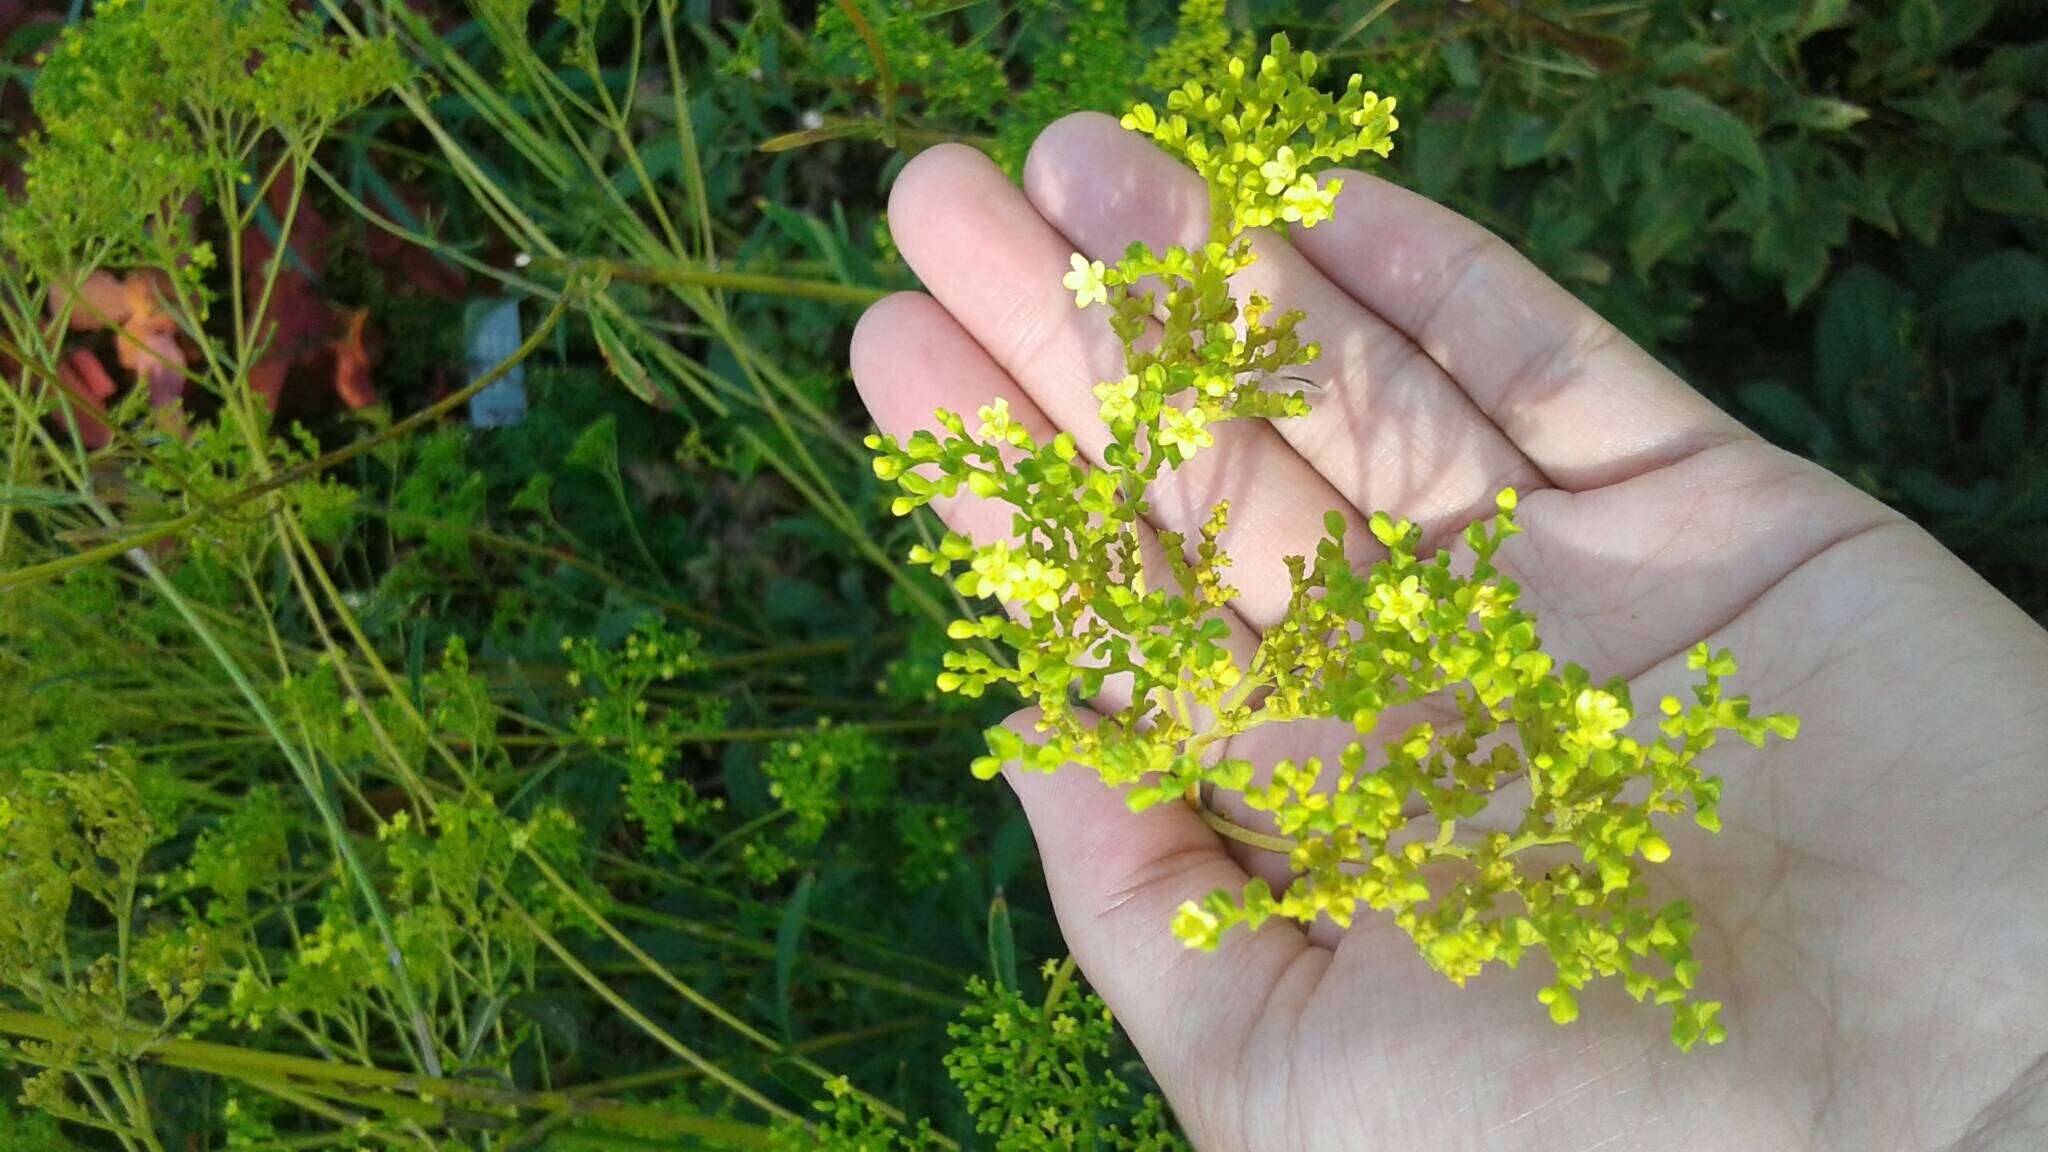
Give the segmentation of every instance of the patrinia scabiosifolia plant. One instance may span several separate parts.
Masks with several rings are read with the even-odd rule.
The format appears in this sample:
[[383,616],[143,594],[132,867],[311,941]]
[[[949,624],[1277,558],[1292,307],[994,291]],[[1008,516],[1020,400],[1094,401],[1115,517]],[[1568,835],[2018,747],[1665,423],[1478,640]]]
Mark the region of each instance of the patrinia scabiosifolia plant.
[[[1597,976],[1621,977],[1632,996],[1672,1006],[1677,1046],[1722,1040],[1718,1002],[1695,1000],[1694,920],[1686,903],[1652,904],[1643,872],[1672,853],[1656,819],[1690,811],[1701,828],[1717,830],[1720,783],[1696,765],[1723,730],[1757,743],[1797,733],[1792,716],[1752,717],[1746,699],[1723,694],[1735,661],[1702,645],[1691,654],[1694,702],[1663,698],[1661,736],[1646,742],[1626,734],[1635,714],[1628,685],[1552,659],[1494,556],[1515,527],[1516,493],[1500,492],[1495,515],[1465,530],[1470,566],[1419,555],[1417,526],[1376,513],[1369,526],[1387,556],[1361,572],[1347,558],[1344,519],[1333,512],[1314,558],[1290,558],[1291,602],[1246,660],[1228,643],[1223,503],[1192,540],[1161,530],[1164,571],[1140,555],[1150,485],[1214,443],[1210,427],[1224,420],[1303,417],[1307,396],[1273,387],[1319,354],[1264,297],[1234,298],[1230,278],[1255,260],[1248,231],[1265,226],[1313,227],[1333,214],[1340,180],[1317,181],[1315,169],[1389,152],[1395,106],[1353,78],[1336,98],[1314,86],[1315,60],[1279,39],[1256,68],[1235,60],[1221,75],[1171,91],[1164,112],[1139,104],[1122,121],[1191,165],[1209,186],[1213,226],[1206,246],[1157,252],[1135,243],[1113,267],[1075,254],[1066,283],[1080,307],[1102,307],[1125,348],[1125,373],[1094,386],[1110,441],[1093,463],[1066,432],[1039,443],[998,400],[969,420],[941,410],[941,433],[870,437],[878,476],[898,486],[897,515],[962,491],[1015,508],[1015,538],[977,542],[954,532],[911,556],[970,596],[1002,602],[1009,610],[955,623],[941,688],[972,697],[1006,684],[1041,708],[1040,743],[996,727],[974,772],[988,778],[1007,762],[1034,772],[1081,764],[1125,792],[1133,809],[1188,802],[1225,835],[1287,851],[1296,878],[1280,893],[1261,880],[1182,906],[1172,928],[1187,945],[1212,950],[1229,930],[1279,917],[1349,926],[1362,907],[1388,912],[1434,968],[1460,985],[1495,960],[1513,966],[1532,950],[1547,952],[1557,975],[1539,997],[1560,1024],[1577,1016],[1575,992]],[[1330,716],[1350,720],[1358,733],[1337,758],[1261,765],[1228,754],[1234,738],[1263,725]],[[1461,721],[1416,725],[1370,746],[1367,738],[1388,710],[1446,694]],[[1503,785],[1526,778],[1528,802],[1510,831],[1468,830]],[[1229,792],[1274,820],[1278,837],[1238,828],[1204,805]],[[1080,705],[1114,684],[1128,702],[1093,721]]]

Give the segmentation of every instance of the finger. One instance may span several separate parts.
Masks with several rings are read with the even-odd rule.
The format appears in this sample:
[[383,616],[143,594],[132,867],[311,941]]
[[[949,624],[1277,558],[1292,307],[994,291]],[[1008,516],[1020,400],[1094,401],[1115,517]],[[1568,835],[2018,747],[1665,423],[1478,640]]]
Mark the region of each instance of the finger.
[[[984,155],[964,147],[944,146],[924,152],[907,166],[892,191],[890,216],[894,235],[908,262],[935,297],[1057,426],[1073,435],[1082,451],[1098,461],[1108,440],[1092,385],[1123,375],[1122,348],[1099,311],[1080,311],[1061,282],[1074,249]],[[1149,495],[1155,525],[1193,537],[1218,502],[1230,501],[1230,522],[1222,543],[1233,561],[1232,582],[1241,591],[1240,613],[1257,628],[1277,621],[1288,599],[1287,555],[1311,555],[1324,534],[1323,513],[1335,509],[1350,514],[1350,505],[1265,422],[1231,421],[1214,426],[1215,446],[1153,485]]]
[[[900,293],[877,303],[864,314],[854,333],[850,355],[856,386],[879,427],[901,438],[919,430],[940,431],[932,413],[938,407],[970,412],[999,398],[1008,401],[1012,415],[1042,442],[1054,434],[1049,420],[935,300],[917,293]],[[1017,537],[1012,509],[1001,503],[963,494],[935,501],[933,507],[950,528],[982,543]],[[1293,876],[1284,857],[1234,842],[1228,848],[1234,858],[1277,889],[1284,889]],[[1235,613],[1226,608],[1220,613],[1230,631],[1228,643],[1241,665],[1248,667],[1258,643],[1256,633]],[[1101,710],[1118,711],[1130,704],[1128,675],[1113,676],[1092,703]],[[1139,525],[1141,546],[1149,570],[1165,571],[1163,546],[1148,526]],[[1220,811],[1240,823],[1270,819],[1247,808],[1238,797],[1224,798]]]
[[1555,483],[1573,491],[1605,485],[1654,469],[1716,444],[1749,435],[1741,425],[1706,400],[1492,233],[1421,196],[1360,172],[1338,171],[1344,182],[1333,219],[1296,236],[1298,251],[1354,299],[1404,332],[1457,382],[1482,413]]
[[[1246,873],[1228,856],[1217,838],[1185,804],[1165,804],[1134,814],[1120,795],[1077,767],[1046,775],[1010,769],[1006,776],[1022,802],[1036,841],[1061,932],[1084,973],[1123,1025],[1185,1123],[1198,1128],[1202,1085],[1231,1071],[1269,1006],[1304,1002],[1328,963],[1329,952],[1311,948],[1299,930],[1286,922],[1273,921],[1256,933],[1233,931],[1212,954],[1189,950],[1171,934],[1170,923],[1180,905],[1220,889],[1238,891],[1246,882]],[[1028,738],[1035,738],[1036,711],[1027,709],[1008,722]]]
[[[1008,402],[1012,416],[1042,444],[1057,432],[1041,410],[935,300],[921,294],[905,292],[883,299],[864,313],[853,335],[850,359],[857,389],[879,428],[902,439],[919,430],[941,431],[932,413],[939,407],[970,413],[998,399]],[[1017,538],[1012,507],[964,493],[934,501],[934,508],[949,527],[981,543]],[[1226,608],[1221,615],[1231,632],[1229,642],[1241,664],[1248,665],[1258,640],[1244,621]],[[1142,523],[1138,529],[1148,568],[1165,570],[1164,552],[1154,533]],[[1095,702],[1099,708],[1118,709],[1128,703],[1128,693],[1119,691],[1125,678],[1117,678]]]
[[[849,360],[857,391],[879,429],[904,440],[919,430],[946,435],[933,414],[939,407],[970,413],[999,399],[1008,401],[1013,417],[1042,442],[1056,432],[1047,418],[928,295],[906,291],[882,299],[862,314],[851,340]],[[976,498],[964,493],[935,500],[932,505],[949,527],[981,543],[1014,539],[1013,510],[1006,504]]]
[[[1323,356],[1301,373],[1322,389],[1308,418],[1275,422],[1279,432],[1355,509],[1392,509],[1421,525],[1432,538],[1487,513],[1501,487],[1541,487],[1542,476],[1438,366],[1404,335],[1357,302],[1276,234],[1262,230],[1254,237],[1259,259],[1233,281],[1239,299],[1261,293],[1280,311],[1300,310],[1303,334],[1321,344]],[[1136,240],[1156,250],[1207,242],[1210,216],[1206,183],[1182,164],[1104,115],[1083,112],[1058,121],[1040,135],[1026,163],[1025,192],[1045,218],[1090,258],[1113,262]]]

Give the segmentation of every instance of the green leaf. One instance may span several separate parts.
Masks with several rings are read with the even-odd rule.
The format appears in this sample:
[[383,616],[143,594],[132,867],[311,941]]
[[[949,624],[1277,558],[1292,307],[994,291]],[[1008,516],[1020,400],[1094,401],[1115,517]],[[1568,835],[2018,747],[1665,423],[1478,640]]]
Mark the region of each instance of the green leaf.
[[638,398],[645,403],[655,404],[660,402],[660,394],[649,371],[633,352],[627,338],[602,311],[591,311],[588,316],[601,354],[614,375]]
[[1511,121],[1501,143],[1501,165],[1506,168],[1516,168],[1532,164],[1543,158],[1550,139],[1556,126],[1546,118],[1530,114],[1517,114]]
[[1986,409],[1983,420],[1983,446],[1993,461],[2019,458],[2026,449],[2027,422],[2022,389],[2009,384],[1998,387]]
[[1437,52],[1454,85],[1462,89],[1476,89],[1482,84],[1482,78],[1475,53],[1469,41],[1457,38],[1445,40]]
[[1644,276],[1665,258],[1691,239],[1704,222],[1703,184],[1667,177],[1639,196],[1632,210],[1627,247],[1633,269],[1638,277]]
[[1992,0],[1908,0],[1898,12],[1898,30],[1900,41],[1922,60],[1931,61],[1966,42],[1991,19],[1994,7]]
[[2031,253],[2009,248],[1981,258],[1964,267],[1944,284],[1935,299],[1935,316],[1948,331],[1968,336],[2011,321],[2031,321],[2048,310],[2048,263]]
[[1882,181],[1878,179],[1847,175],[1838,184],[1845,207],[1854,217],[1894,238],[1899,235],[1900,226],[1886,194],[1887,190]]
[[1848,240],[1849,213],[1840,199],[1820,193],[1766,217],[1755,232],[1751,250],[1758,268],[1778,275],[1783,279],[1787,304],[1796,308],[1822,281],[1830,267],[1833,250]]
[[552,511],[553,476],[545,472],[532,473],[511,500],[508,506],[512,511],[521,511],[541,516],[548,516]]
[[86,502],[83,496],[63,490],[43,487],[0,484],[0,506],[22,509],[42,509],[77,506]]
[[1914,238],[1924,245],[1932,247],[1939,239],[1953,195],[1953,178],[1947,165],[1935,164],[1921,166],[1906,176],[1904,186],[1896,189],[1889,199],[1900,221]]
[[418,627],[413,629],[408,639],[406,668],[408,688],[416,708],[424,715],[426,711],[425,691],[427,655],[427,627]]
[[1816,394],[1822,404],[1837,412],[1844,411],[1852,394],[1863,391],[1886,393],[1903,389],[1918,372],[1905,339],[1909,300],[1904,288],[1867,265],[1849,267],[1833,281],[1821,305],[1814,336]]
[[1832,448],[1833,435],[1825,418],[1806,397],[1781,381],[1757,381],[1742,386],[1737,393],[1743,407],[1755,416],[1753,423],[1773,438],[1809,454],[1822,455]]
[[791,1012],[793,977],[807,920],[809,906],[815,886],[815,875],[807,872],[800,880],[785,907],[777,931],[774,965],[777,1009],[784,1035],[793,1035]]
[[987,938],[991,972],[998,988],[1013,992],[1019,988],[1016,944],[1010,911],[1006,898],[999,891],[991,902],[988,915]]
[[506,1007],[508,1011],[534,1024],[548,1043],[550,1052],[565,1059],[574,1057],[580,1050],[583,1036],[583,1010],[569,998],[530,992],[513,996]]
[[1824,96],[1811,96],[1798,101],[1789,108],[1784,117],[1786,122],[1817,131],[1838,132],[1852,127],[1868,119],[1871,113],[1863,106]]
[[1848,18],[1851,8],[1850,0],[1808,0],[1793,35],[1794,41],[1803,41],[1820,32],[1834,27],[1842,23]]
[[615,472],[618,465],[617,421],[615,415],[607,413],[591,423],[579,434],[564,459],[566,464],[608,476]]
[[1739,164],[1757,176],[1765,175],[1766,164],[1755,134],[1747,123],[1701,94],[1688,89],[1662,88],[1651,92],[1648,97],[1653,113],[1658,121],[1681,132],[1711,150]]
[[1013,811],[997,829],[992,839],[988,860],[989,882],[999,889],[1017,875],[1033,858],[1035,849],[1027,820],[1018,812]]
[[2013,216],[2048,218],[2048,170],[2039,162],[2018,156],[2000,155],[1978,161],[1965,168],[1962,184],[1965,197],[1972,205],[1987,211]]

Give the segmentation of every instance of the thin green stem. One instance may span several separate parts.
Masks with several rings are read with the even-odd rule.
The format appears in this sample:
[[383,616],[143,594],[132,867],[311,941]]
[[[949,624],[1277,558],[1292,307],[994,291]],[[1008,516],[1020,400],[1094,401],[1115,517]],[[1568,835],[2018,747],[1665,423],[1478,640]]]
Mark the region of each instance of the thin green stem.
[[528,263],[529,268],[604,275],[625,282],[703,288],[853,304],[865,307],[889,295],[893,290],[879,287],[789,277],[772,274],[694,267],[680,263],[625,262],[601,258],[575,258],[552,261],[535,258]]

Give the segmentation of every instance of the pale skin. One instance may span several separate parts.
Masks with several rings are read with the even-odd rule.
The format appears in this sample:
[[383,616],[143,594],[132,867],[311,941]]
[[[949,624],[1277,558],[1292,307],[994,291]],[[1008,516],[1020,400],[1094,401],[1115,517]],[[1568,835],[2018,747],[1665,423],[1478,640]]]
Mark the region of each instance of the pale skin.
[[[1176,906],[1257,874],[1285,882],[1285,860],[1223,840],[1182,804],[1135,814],[1085,771],[1009,775],[1033,827],[1059,923],[1083,972],[1125,1025],[1198,1150],[1225,1150],[2018,1149],[2048,1145],[2048,634],[1915,525],[1826,471],[1763,443],[1476,224],[1375,177],[1347,172],[1334,221],[1285,239],[1267,235],[1239,287],[1308,313],[1304,329],[1325,346],[1307,419],[1217,427],[1217,445],[1156,491],[1153,527],[1192,533],[1215,500],[1229,499],[1237,632],[1245,643],[1276,618],[1288,591],[1283,556],[1312,552],[1331,508],[1360,526],[1373,509],[1415,519],[1437,542],[1488,512],[1497,489],[1516,486],[1524,529],[1499,556],[1557,657],[1630,680],[1639,704],[1683,690],[1685,651],[1701,640],[1733,649],[1743,667],[1732,688],[1805,722],[1800,739],[1759,752],[1731,741],[1706,763],[1726,780],[1722,835],[1675,826],[1656,895],[1694,903],[1706,994],[1726,1001],[1727,1044],[1677,1053],[1663,1012],[1596,984],[1574,1025],[1554,1026],[1534,996],[1550,975],[1542,958],[1454,987],[1385,919],[1236,933],[1214,954],[1187,951],[1168,932]],[[941,406],[969,412],[998,397],[1041,432],[1072,431],[1086,452],[1103,444],[1091,384],[1120,372],[1120,348],[1098,311],[1080,312],[1060,282],[1073,252],[1112,263],[1130,241],[1200,242],[1208,216],[1200,180],[1107,118],[1085,114],[1058,122],[1036,142],[1020,191],[980,154],[953,145],[923,153],[896,180],[889,220],[902,252],[930,293],[891,296],[863,317],[851,353],[859,390],[882,429],[906,436]],[[1338,751],[1348,734],[1326,724],[1251,733],[1231,751],[1261,761]],[[950,526],[986,541],[1009,532],[1008,509],[964,499],[940,506]]]

